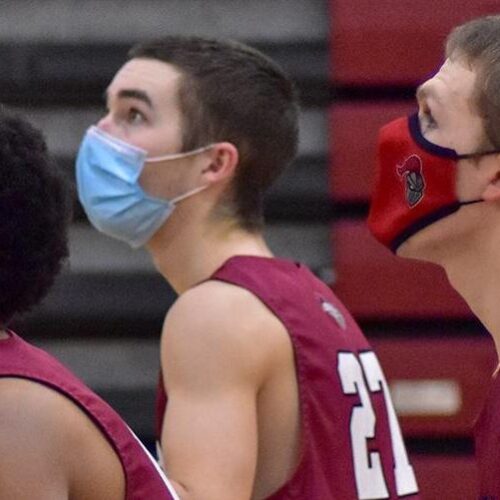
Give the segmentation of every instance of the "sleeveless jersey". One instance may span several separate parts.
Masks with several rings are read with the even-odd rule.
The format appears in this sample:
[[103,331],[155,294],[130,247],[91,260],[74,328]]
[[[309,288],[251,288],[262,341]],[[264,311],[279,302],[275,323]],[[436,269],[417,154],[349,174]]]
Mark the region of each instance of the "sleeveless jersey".
[[72,373],[48,353],[29,344],[12,332],[8,332],[10,338],[0,341],[0,377],[13,377],[27,379],[44,385],[58,392],[69,399],[87,414],[112,446],[121,461],[125,476],[126,488],[125,500],[178,500],[176,493],[153,458],[135,435],[114,410],[89,389]]
[[478,419],[474,430],[475,438],[476,455],[479,475],[479,499],[490,500],[500,499],[500,380],[497,374],[493,379],[489,394],[484,407]]
[[[389,394],[388,386],[376,356],[356,323],[328,286],[315,277],[305,266],[289,261],[272,258],[237,256],[228,260],[211,278],[233,284],[246,289],[259,298],[282,323],[288,332],[294,349],[300,404],[301,436],[301,452],[298,466],[290,478],[269,500],[301,499],[307,500],[395,499],[403,498],[413,500],[419,498],[414,472],[409,462],[395,412]],[[168,398],[160,379],[157,407],[157,431],[159,436]]]

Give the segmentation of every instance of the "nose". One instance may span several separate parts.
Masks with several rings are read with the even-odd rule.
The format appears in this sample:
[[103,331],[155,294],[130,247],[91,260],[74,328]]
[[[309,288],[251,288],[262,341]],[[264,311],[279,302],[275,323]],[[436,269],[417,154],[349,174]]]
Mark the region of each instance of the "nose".
[[112,121],[110,116],[109,113],[105,115],[97,122],[98,129],[99,128],[104,131],[111,134],[112,132]]

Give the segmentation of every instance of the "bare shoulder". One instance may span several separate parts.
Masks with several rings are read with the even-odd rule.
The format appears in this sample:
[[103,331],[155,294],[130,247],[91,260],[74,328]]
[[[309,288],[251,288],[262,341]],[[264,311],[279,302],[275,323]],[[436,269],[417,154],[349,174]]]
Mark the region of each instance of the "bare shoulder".
[[25,499],[30,495],[39,494],[39,498],[64,498],[65,492],[69,491],[69,479],[64,469],[64,450],[61,446],[61,436],[57,432],[64,425],[74,426],[72,422],[64,418],[64,407],[60,405],[53,392],[33,382],[17,378],[1,378],[0,383],[0,496],[4,498],[14,496]]
[[207,281],[189,290],[180,296],[168,313],[165,324],[167,330],[182,328],[191,337],[209,332],[213,341],[215,336],[220,335],[222,340],[232,342],[253,343],[257,340],[266,341],[272,341],[276,333],[284,330],[283,324],[255,295],[242,287],[219,281]]
[[[67,414],[67,405],[62,397],[53,390],[40,384],[26,379],[10,377],[0,378],[0,439],[19,437],[23,434],[38,436],[40,440],[52,443],[52,432],[56,434],[56,426],[64,421]],[[71,428],[74,424],[67,421]]]
[[[24,378],[0,378],[0,473],[1,495],[10,484],[14,488],[24,487],[28,492],[32,489],[48,494],[47,498],[66,498],[65,494],[70,491],[73,498],[80,498],[82,493],[92,490],[95,499],[106,498],[121,498],[114,493],[123,490],[123,474],[120,462],[110,445],[88,416],[72,401],[57,391],[39,383]],[[105,478],[100,478],[100,470],[107,474],[107,484],[102,487]],[[103,497],[100,493],[104,488],[113,494]],[[94,479],[94,483],[88,483],[89,476]],[[83,479],[87,479],[87,485],[82,486]]]
[[44,385],[30,380],[19,378],[0,378],[0,447],[3,451],[7,446],[16,444],[16,448],[21,451],[25,447],[33,454],[47,455],[55,457],[59,454],[66,454],[85,432],[85,427],[81,424],[87,419],[80,409],[66,397],[55,390]]
[[213,359],[220,363],[229,363],[233,369],[237,366],[250,372],[263,374],[268,364],[272,362],[277,350],[288,349],[288,336],[284,325],[258,298],[246,289],[220,281],[207,281],[189,290],[180,296],[171,308],[166,318],[162,336],[162,358],[166,357],[170,358],[179,356],[181,359],[196,356],[200,359]]

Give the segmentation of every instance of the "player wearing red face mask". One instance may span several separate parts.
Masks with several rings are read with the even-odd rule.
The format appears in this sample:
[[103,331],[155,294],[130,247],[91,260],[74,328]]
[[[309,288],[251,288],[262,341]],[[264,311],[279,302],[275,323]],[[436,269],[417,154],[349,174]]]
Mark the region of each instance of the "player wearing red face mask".
[[[379,142],[377,178],[368,223],[375,237],[399,256],[432,262],[443,267],[452,285],[462,296],[493,337],[497,352],[500,353],[500,309],[497,304],[500,290],[500,16],[490,16],[472,21],[456,28],[448,38],[446,50],[447,59],[438,72],[417,90],[418,114],[392,122],[382,129]],[[480,498],[500,498],[500,381],[497,370],[493,376],[491,392],[475,429],[477,456],[480,474]]]

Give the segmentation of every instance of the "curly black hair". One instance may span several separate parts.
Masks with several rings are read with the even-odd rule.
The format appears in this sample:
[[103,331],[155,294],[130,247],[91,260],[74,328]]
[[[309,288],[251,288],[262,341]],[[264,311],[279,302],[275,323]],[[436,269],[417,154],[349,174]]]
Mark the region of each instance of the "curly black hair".
[[28,311],[44,297],[52,285],[63,264],[63,260],[68,256],[68,226],[71,219],[72,206],[71,193],[67,179],[50,157],[44,138],[40,132],[22,118],[0,109],[0,324],[4,327],[14,315]]

